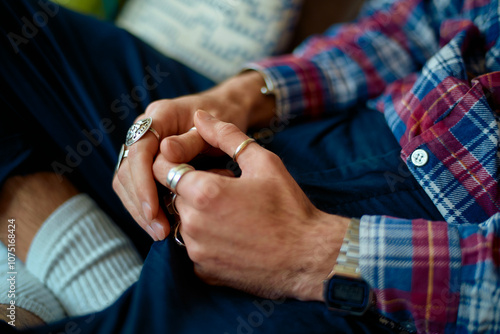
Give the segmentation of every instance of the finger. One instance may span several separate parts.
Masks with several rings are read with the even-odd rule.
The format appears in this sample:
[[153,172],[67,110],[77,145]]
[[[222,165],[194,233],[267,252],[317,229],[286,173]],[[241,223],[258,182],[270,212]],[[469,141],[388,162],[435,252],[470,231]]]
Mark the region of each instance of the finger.
[[[153,231],[156,236],[156,240],[162,240],[168,235],[170,230],[168,220],[159,205],[157,190],[152,173],[152,167],[147,167],[152,165],[152,160],[148,161],[147,159],[136,153],[129,152],[129,156],[123,162],[118,173],[118,179],[123,190],[118,194],[126,208],[133,216],[137,222],[143,222],[143,227],[149,234]],[[135,167],[138,170],[145,165],[148,172],[134,172],[133,167],[135,162],[139,162],[139,168]],[[140,195],[149,197],[146,205],[144,203],[144,199],[139,198]],[[133,152],[135,144],[139,144],[139,141],[129,148]],[[144,182],[139,187],[134,182]],[[152,138],[140,138],[145,141]],[[143,143],[135,146],[141,148]],[[145,207],[147,205],[147,212],[145,215]],[[152,217],[146,217],[149,213]],[[153,140],[157,140],[155,136]],[[147,176],[151,177],[148,180]],[[133,159],[135,153],[135,160]]]
[[193,126],[193,116],[194,112],[188,102],[181,99],[176,99],[175,101],[167,99],[163,99],[155,101],[148,105],[145,112],[145,117],[153,117],[153,124],[155,124],[155,129],[162,134],[161,138],[186,132]]
[[[239,145],[249,138],[233,124],[220,121],[204,111],[198,110],[195,115],[194,121],[199,133],[206,142],[212,146],[220,149],[227,154],[232,157]],[[259,154],[267,151],[254,143],[250,143],[238,157],[238,162],[243,172],[246,167],[244,166],[252,166],[251,162],[256,160]]]
[[[199,210],[207,208],[214,198],[216,198],[227,185],[227,182],[236,179],[231,177],[217,175],[213,173],[202,171],[191,171],[184,174],[178,182],[176,187],[175,192],[193,207]],[[170,162],[160,155],[155,161],[153,167],[155,177],[162,185],[167,186],[166,180],[170,169],[179,165]]]
[[181,163],[188,162],[195,158],[198,155],[207,151],[210,147],[203,139],[196,130],[193,130],[177,136],[170,136],[162,140],[160,147],[161,154],[165,156],[170,161],[177,163]]
[[[130,169],[132,177],[133,187],[132,191],[137,193],[134,204],[145,220],[149,223],[157,220],[166,225],[163,217],[160,213],[160,208],[152,168],[153,161],[159,149],[159,144],[158,139],[151,131],[147,131],[147,133],[138,141],[129,147],[129,157]],[[179,133],[179,130],[187,125],[192,126],[192,112],[179,111],[179,108],[171,108],[172,104],[168,99],[151,103],[146,110],[146,115],[141,115],[136,120],[142,119],[147,115],[153,119],[151,127],[158,133],[159,139]],[[168,122],[168,117],[175,119],[175,122]]]
[[208,171],[208,172],[219,175],[227,177],[233,177],[234,179],[235,175],[234,172],[230,170],[226,169],[211,169],[206,171]]
[[156,218],[150,222],[145,220],[142,216],[142,212],[138,210],[136,204],[138,201],[135,197],[136,193],[133,191],[127,188],[133,185],[129,182],[123,184],[116,178],[117,185],[113,184],[115,191],[119,196],[121,198],[122,202],[134,219],[155,241],[165,239],[170,232],[170,224],[164,212],[160,209]]
[[162,209],[159,209],[157,217],[152,221],[151,226],[152,230],[154,231],[157,236],[159,240],[163,240],[169,235],[171,231],[170,227],[170,223]]
[[113,187],[115,191],[120,198],[123,204],[130,214],[135,221],[140,225],[142,229],[150,235],[153,240],[157,241],[158,237],[154,231],[144,220],[141,215],[136,209],[132,199],[130,197],[130,193],[126,189],[124,185],[120,182],[118,178],[113,179]]
[[157,193],[157,189],[154,180],[152,169],[153,161],[158,149],[158,139],[152,134],[147,134],[129,148],[129,154],[127,159],[129,174],[131,177],[132,188],[127,187],[127,190],[134,192],[136,195],[136,200],[135,205],[137,210],[141,212],[142,216],[147,222],[151,222],[158,216],[159,204]]

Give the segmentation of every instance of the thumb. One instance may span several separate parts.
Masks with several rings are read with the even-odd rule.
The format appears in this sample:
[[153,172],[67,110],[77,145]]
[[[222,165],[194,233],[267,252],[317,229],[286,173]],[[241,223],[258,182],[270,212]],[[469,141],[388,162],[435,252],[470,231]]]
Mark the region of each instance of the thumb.
[[[195,115],[194,122],[198,132],[205,141],[210,145],[221,150],[232,157],[237,148],[246,140],[250,138],[245,134],[234,124],[224,122],[217,119],[208,113],[202,110],[198,110]],[[258,154],[265,150],[259,145],[255,145],[254,143],[250,143],[241,153],[238,157],[238,163],[243,171],[246,165],[254,161]]]

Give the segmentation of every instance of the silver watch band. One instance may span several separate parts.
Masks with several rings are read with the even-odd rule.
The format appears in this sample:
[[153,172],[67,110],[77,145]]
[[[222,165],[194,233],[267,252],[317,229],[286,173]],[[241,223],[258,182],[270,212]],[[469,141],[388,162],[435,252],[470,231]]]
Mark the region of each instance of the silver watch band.
[[349,223],[346,235],[345,236],[335,265],[332,272],[336,275],[346,276],[358,279],[362,277],[361,276],[359,265],[359,234],[360,220],[353,218]]

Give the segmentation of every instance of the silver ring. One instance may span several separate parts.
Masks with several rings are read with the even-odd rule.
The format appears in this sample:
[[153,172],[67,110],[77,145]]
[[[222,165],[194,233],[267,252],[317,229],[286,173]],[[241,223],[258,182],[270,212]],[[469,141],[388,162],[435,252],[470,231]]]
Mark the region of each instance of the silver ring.
[[116,165],[114,174],[116,175],[121,165],[122,161],[124,158],[128,157],[129,150],[128,149],[127,150],[125,145],[122,145],[121,149],[119,153],[118,158],[117,165]]
[[179,230],[181,223],[181,221],[179,221],[176,225],[174,231],[174,239],[175,241],[179,246],[186,247],[182,239],[182,237]]
[[236,150],[233,156],[233,161],[236,162],[238,157],[242,152],[250,143],[255,142],[255,139],[251,138],[248,138],[239,145]]
[[140,139],[149,131],[150,131],[155,135],[158,140],[160,140],[160,137],[158,133],[152,126],[153,119],[150,117],[141,120],[132,125],[129,129],[127,133],[125,145],[130,146],[137,142]]
[[182,177],[184,175],[187,173],[196,170],[191,166],[187,164],[181,164],[177,166],[172,168],[171,168],[167,175],[166,183],[169,188],[175,193],[176,193],[176,188],[178,183]]
[[173,213],[177,214],[178,216],[179,214],[179,213],[176,207],[176,206],[175,202],[177,198],[177,194],[175,194],[172,196],[171,205]]

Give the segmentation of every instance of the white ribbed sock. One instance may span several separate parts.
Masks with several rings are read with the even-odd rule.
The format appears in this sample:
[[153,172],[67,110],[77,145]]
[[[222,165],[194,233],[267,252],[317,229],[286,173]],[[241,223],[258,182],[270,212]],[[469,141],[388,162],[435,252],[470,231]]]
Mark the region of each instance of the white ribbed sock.
[[66,317],[64,310],[50,290],[45,287],[35,276],[28,271],[23,263],[17,257],[10,263],[13,267],[9,267],[7,247],[0,242],[0,304],[4,304],[11,305],[11,301],[14,300],[14,306],[22,308],[36,315],[46,323],[54,322]]
[[111,304],[130,286],[138,280],[142,266],[142,261],[132,243],[128,238],[87,194],[80,194],[70,199],[58,208],[44,223],[36,235],[29,250],[25,266],[41,281],[50,289],[70,316],[86,314],[100,311]]

